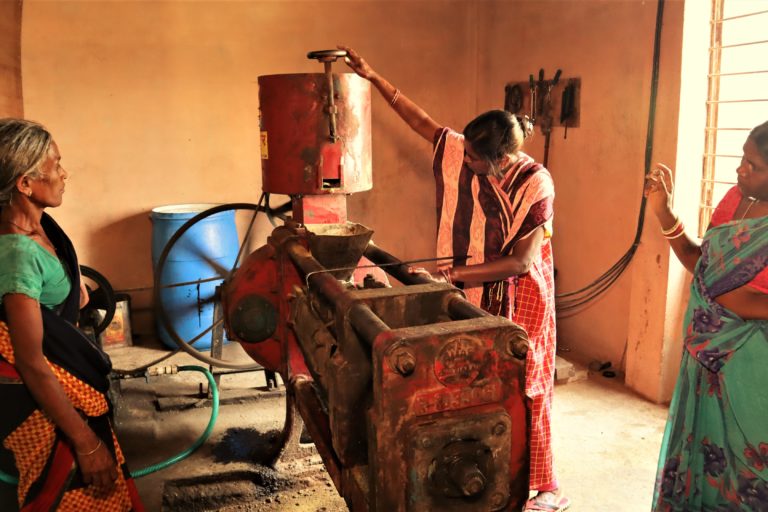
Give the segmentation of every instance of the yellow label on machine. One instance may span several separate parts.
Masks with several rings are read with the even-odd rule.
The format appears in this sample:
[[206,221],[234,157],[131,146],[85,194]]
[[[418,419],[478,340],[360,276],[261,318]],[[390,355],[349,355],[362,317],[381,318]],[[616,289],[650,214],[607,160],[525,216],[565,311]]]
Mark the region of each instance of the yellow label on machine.
[[268,136],[267,131],[260,131],[261,153],[261,158],[266,160],[268,157]]

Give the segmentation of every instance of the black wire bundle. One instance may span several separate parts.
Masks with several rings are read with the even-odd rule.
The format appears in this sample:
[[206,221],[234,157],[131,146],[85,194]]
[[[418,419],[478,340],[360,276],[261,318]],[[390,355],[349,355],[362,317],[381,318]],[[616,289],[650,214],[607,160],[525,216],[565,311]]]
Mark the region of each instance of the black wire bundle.
[[[645,212],[647,200],[643,193],[640,206],[636,231],[634,239],[630,247],[618,261],[608,270],[591,283],[576,291],[555,296],[557,314],[572,313],[601,295],[614,284],[628,267],[638,248],[644,224]],[[653,137],[658,86],[660,51],[660,43],[664,4],[664,0],[658,0],[654,45],[652,78],[651,89],[648,126],[647,127],[644,176],[648,174],[650,170],[653,146]]]

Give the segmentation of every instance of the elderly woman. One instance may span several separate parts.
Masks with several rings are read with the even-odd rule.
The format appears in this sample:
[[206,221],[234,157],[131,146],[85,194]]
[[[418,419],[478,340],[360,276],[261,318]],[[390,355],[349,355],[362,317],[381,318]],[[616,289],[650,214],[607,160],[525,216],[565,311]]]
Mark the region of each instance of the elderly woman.
[[685,349],[663,441],[654,496],[654,511],[768,511],[768,335],[768,151],[768,125],[767,121],[751,131],[743,147],[743,156],[736,172],[738,184],[729,190],[717,207],[701,245],[687,237],[682,222],[672,213],[672,179],[670,169],[660,164],[647,179],[646,195],[675,254],[693,275],[690,301],[686,312],[683,335]]
[[394,110],[415,132],[434,145],[433,170],[437,186],[437,208],[438,218],[437,257],[453,256],[455,265],[439,268],[447,281],[455,283],[465,291],[467,299],[491,313],[508,317],[526,329],[530,342],[526,368],[526,393],[531,399],[530,475],[529,488],[537,494],[526,503],[525,511],[559,511],[569,507],[569,500],[558,493],[558,485],[553,469],[550,415],[553,388],[556,339],[552,248],[550,241],[552,230],[554,187],[550,174],[543,166],[521,151],[522,143],[532,129],[528,122],[504,111],[489,111],[472,120],[461,133],[440,125],[418,106],[377,73],[353,49],[339,46],[348,53],[346,62],[358,75],[371,81]]
[[3,449],[11,452],[16,468],[2,468],[3,472],[18,474],[18,504],[22,510],[105,511],[143,510],[125,467],[123,456],[115,440],[108,417],[110,407],[106,396],[111,365],[108,357],[75,327],[80,305],[88,300],[80,278],[76,254],[67,236],[43,210],[61,205],[68,174],[61,165],[59,149],[48,131],[39,124],[19,119],[1,119],[0,125],[0,318],[0,395],[7,406],[0,419],[0,437]]

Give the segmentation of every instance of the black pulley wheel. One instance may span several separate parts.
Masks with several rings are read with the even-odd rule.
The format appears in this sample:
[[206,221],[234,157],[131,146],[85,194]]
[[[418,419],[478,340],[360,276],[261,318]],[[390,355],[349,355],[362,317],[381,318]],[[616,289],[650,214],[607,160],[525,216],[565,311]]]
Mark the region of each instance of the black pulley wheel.
[[[116,308],[116,300],[114,291],[108,280],[101,274],[92,268],[84,265],[80,265],[80,272],[84,283],[89,295],[89,301],[84,308],[80,309],[80,322],[81,326],[90,326],[93,330],[96,338],[109,326],[114,316]],[[103,318],[98,310],[105,312]]]
[[[241,364],[212,357],[200,352],[191,345],[204,336],[210,336],[211,331],[221,325],[223,317],[214,318],[210,326],[201,329],[199,333],[191,339],[183,339],[178,333],[160,296],[161,289],[179,286],[185,286],[197,284],[207,281],[227,280],[239,264],[240,259],[244,256],[243,250],[251,231],[257,213],[266,211],[260,200],[259,205],[248,203],[232,203],[215,206],[196,215],[184,223],[170,238],[166,244],[158,260],[155,271],[154,284],[154,295],[155,313],[171,339],[177,344],[180,349],[199,360],[213,366],[243,370],[260,368],[259,364]],[[195,225],[211,216],[226,211],[248,211],[252,213],[251,221],[244,238],[240,243],[239,251],[234,269],[212,267],[218,277],[183,283],[162,283],[161,278],[171,250],[187,231]],[[215,295],[205,300],[210,301],[219,301],[220,297]]]

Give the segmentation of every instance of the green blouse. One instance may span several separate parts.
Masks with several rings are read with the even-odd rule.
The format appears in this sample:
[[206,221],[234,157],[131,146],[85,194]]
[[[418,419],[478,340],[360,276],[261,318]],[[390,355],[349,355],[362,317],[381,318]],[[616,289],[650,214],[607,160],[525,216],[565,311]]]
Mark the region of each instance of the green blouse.
[[71,285],[69,277],[60,260],[28,236],[15,234],[0,235],[0,303],[6,294],[19,293],[29,296],[49,308],[55,307],[64,302],[70,291]]

